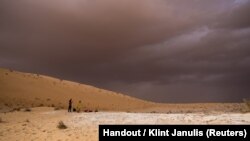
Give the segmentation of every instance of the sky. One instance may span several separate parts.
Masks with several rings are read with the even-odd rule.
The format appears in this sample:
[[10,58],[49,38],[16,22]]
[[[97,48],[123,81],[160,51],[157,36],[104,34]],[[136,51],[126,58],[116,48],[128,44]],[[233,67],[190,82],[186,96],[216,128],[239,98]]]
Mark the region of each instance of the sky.
[[245,98],[250,98],[250,0],[17,0],[0,0],[0,67],[27,72],[42,74],[82,83],[122,93],[147,100],[158,102],[238,102]]

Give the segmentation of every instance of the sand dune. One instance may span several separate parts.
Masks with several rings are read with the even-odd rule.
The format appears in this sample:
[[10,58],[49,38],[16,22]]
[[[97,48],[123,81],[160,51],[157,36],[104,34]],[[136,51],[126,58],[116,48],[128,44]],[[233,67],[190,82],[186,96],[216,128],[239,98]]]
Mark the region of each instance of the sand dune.
[[[26,73],[19,72],[6,69],[0,69],[0,140],[7,140],[11,141],[22,140],[54,140],[69,141],[71,140],[98,141],[98,125],[101,124],[250,124],[250,113],[241,113],[242,109],[246,108],[244,104],[240,103],[204,103],[182,104],[168,104],[156,103],[145,101],[113,92],[101,89],[91,86],[54,78],[48,76]],[[75,113],[77,112],[69,113],[65,109],[71,97],[75,103],[79,100],[83,101],[82,109],[98,110],[98,112],[85,113],[85,112]],[[63,121],[68,129],[57,129],[58,121]],[[57,107],[64,108],[60,110],[56,110]]]
[[55,78],[38,74],[24,73],[7,69],[0,69],[0,111],[5,111],[27,107],[53,107],[66,108],[69,100],[71,97],[73,100],[73,107],[80,99],[82,102],[82,109],[89,109],[93,111],[97,110],[100,111],[115,111],[138,112],[157,112],[168,113],[199,112],[214,112],[218,111],[229,112],[238,112],[244,109],[245,104],[237,103],[207,103],[185,104],[167,104],[155,103],[138,99],[114,92],[102,89],[87,85],[77,83],[65,80],[62,80]]
[[61,107],[66,108],[69,100],[71,97],[73,100],[73,105],[76,104],[80,99],[82,102],[82,107],[86,109],[96,110],[104,110],[121,111],[131,110],[135,108],[140,109],[146,108],[154,105],[154,103],[145,101],[127,96],[125,95],[87,85],[77,83],[58,79],[47,76],[35,74],[25,73],[4,69],[0,69],[0,99],[1,103],[0,107],[3,108],[27,107],[46,106]]

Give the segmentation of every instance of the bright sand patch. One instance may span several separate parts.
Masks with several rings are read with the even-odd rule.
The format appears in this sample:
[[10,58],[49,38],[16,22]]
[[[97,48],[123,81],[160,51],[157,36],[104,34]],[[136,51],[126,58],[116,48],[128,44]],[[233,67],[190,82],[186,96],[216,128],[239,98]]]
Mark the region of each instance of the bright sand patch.
[[[178,114],[152,113],[137,113],[115,112],[108,112],[86,113],[69,113],[65,110],[54,111],[53,108],[34,108],[29,112],[22,112],[24,111],[5,113],[0,113],[0,118],[1,116],[3,122],[0,125],[0,140],[3,141],[9,140],[7,141],[24,140],[22,141],[32,140],[38,140],[45,141],[43,140],[68,141],[74,140],[85,141],[98,141],[98,125],[101,124],[250,124],[250,113],[214,113],[182,113]],[[66,129],[58,129],[57,126],[59,121],[63,121],[68,128]]]

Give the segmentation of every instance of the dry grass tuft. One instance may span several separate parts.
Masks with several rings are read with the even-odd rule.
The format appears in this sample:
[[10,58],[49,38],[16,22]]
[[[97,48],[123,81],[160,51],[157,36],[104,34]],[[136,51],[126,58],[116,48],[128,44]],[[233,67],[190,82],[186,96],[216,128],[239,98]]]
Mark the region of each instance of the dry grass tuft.
[[250,107],[250,100],[246,99],[243,99],[244,103],[248,106],[249,109]]
[[64,121],[59,121],[58,125],[57,126],[58,129],[67,129],[68,127],[62,122]]
[[24,112],[30,112],[33,111],[29,108],[26,108],[25,107]]
[[250,100],[248,99],[243,99],[243,101],[245,104],[247,108],[245,112],[250,112]]
[[60,110],[62,108],[58,107],[54,107],[54,110]]

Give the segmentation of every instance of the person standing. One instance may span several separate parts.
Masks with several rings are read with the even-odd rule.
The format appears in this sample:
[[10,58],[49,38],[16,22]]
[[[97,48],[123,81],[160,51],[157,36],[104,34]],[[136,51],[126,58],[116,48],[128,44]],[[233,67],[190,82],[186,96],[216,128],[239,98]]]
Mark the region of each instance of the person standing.
[[71,98],[69,101],[68,112],[72,112],[72,104],[73,102]]

